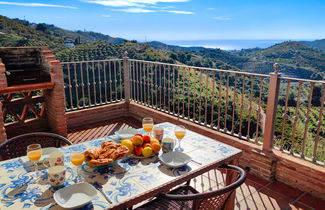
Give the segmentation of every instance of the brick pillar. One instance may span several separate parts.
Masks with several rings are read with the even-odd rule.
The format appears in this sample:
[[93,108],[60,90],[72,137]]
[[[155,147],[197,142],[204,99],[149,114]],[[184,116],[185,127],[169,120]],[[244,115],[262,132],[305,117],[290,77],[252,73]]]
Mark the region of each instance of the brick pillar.
[[[7,140],[6,130],[4,126],[4,120],[3,113],[2,104],[0,101],[0,143]],[[5,66],[2,62],[1,57],[0,59],[0,89],[2,88],[6,88],[7,86],[7,81],[5,73]]]
[[46,111],[46,115],[48,119],[48,123],[51,130],[53,132],[63,136],[67,136],[67,123],[65,113],[65,99],[64,84],[62,68],[61,64],[59,61],[55,60],[56,61],[49,61],[49,65],[51,73],[51,79],[55,84],[54,88],[51,90],[47,90],[45,95]]
[[7,86],[7,79],[5,73],[5,66],[2,62],[0,57],[0,88],[6,88]]
[[0,143],[1,143],[7,140],[6,130],[4,126],[4,122],[3,113],[2,104],[0,101]]

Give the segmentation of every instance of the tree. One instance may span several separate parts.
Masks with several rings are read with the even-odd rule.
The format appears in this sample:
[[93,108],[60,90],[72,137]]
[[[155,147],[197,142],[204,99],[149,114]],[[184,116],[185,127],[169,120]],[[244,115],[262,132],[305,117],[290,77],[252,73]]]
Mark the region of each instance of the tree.
[[47,30],[46,24],[42,23],[41,24],[37,24],[36,29],[37,30],[44,32]]
[[320,106],[321,102],[320,104],[321,94],[321,87],[319,86],[315,86],[313,90],[312,99],[311,103],[312,103],[313,106]]

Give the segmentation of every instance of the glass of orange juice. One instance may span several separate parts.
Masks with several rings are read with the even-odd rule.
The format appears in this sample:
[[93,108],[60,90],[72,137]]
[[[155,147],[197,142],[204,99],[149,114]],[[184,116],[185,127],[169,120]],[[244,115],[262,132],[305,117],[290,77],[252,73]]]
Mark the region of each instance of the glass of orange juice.
[[38,177],[39,175],[38,167],[37,162],[38,161],[39,161],[42,155],[42,149],[40,144],[32,144],[27,146],[27,157],[34,163],[35,167],[35,173],[31,176]]
[[79,147],[72,147],[74,148],[70,148],[70,160],[72,164],[76,166],[76,173],[77,175],[75,181],[77,182],[79,181],[80,183],[83,179],[82,176],[79,175],[79,171],[78,167],[82,165],[84,161],[84,155],[83,150]]
[[178,139],[179,145],[175,150],[176,151],[181,152],[185,150],[181,147],[181,141],[184,137],[186,133],[186,130],[184,126],[180,125],[176,125],[174,129],[174,133],[177,139]]
[[154,125],[153,118],[148,117],[144,117],[146,118],[143,118],[142,122],[142,126],[145,132],[147,132],[147,133],[149,136],[152,130]]

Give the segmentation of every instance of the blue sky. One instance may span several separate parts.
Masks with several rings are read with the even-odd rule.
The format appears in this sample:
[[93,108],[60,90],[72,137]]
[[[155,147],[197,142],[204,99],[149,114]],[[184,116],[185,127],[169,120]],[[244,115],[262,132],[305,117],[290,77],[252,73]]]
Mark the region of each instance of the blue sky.
[[113,36],[142,41],[147,37],[147,41],[156,40],[193,40],[216,39],[272,39],[307,40],[325,38],[325,0],[68,0],[8,0],[0,1],[0,14],[13,18],[25,19],[37,23],[43,22],[56,25],[63,28],[73,30],[84,30],[99,32]]

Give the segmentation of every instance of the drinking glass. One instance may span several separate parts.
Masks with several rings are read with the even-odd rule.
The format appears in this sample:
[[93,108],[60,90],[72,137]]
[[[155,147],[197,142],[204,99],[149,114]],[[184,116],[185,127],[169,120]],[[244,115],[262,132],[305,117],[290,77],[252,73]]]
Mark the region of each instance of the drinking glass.
[[147,117],[145,117],[144,119],[143,117],[142,124],[144,131],[146,131],[149,136],[150,134],[150,133],[152,130],[154,125],[153,120],[153,118]]
[[41,146],[40,144],[32,144],[27,146],[27,157],[33,162],[35,166],[35,170],[34,174],[31,175],[34,177],[38,177],[40,174],[38,168],[37,161],[39,161],[42,155],[42,151]]
[[174,133],[176,137],[178,140],[179,144],[177,148],[176,147],[175,151],[181,152],[185,150],[181,147],[181,141],[184,137],[186,133],[186,131],[185,127],[181,125],[177,125],[176,127],[175,125],[174,132]]
[[79,170],[79,165],[80,167],[83,163],[85,158],[84,155],[84,154],[82,149],[78,147],[74,148],[70,148],[70,159],[71,163],[75,166],[76,174],[77,175],[75,181],[77,182],[81,182],[83,179],[81,175],[80,177]]

